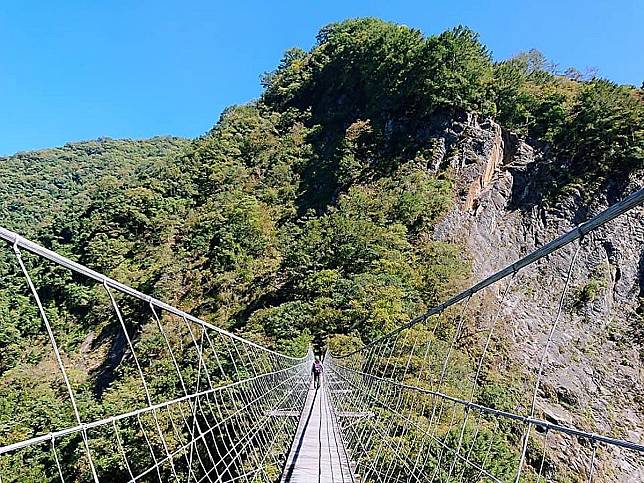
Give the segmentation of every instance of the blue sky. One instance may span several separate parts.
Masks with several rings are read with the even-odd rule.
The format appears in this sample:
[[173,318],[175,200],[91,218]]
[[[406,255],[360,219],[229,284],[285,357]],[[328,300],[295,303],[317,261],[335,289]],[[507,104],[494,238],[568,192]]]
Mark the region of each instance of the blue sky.
[[148,0],[112,1],[63,0],[57,1],[5,0],[0,6],[0,155],[102,136],[140,138],[167,134],[195,137],[212,127],[224,107],[256,98],[260,92],[259,75],[276,67],[284,50],[293,46],[310,47],[319,28],[328,23],[356,16],[375,16],[412,26],[430,35],[461,23],[476,30],[497,60],[521,51],[536,47],[560,66],[596,67],[601,75],[618,82],[640,85],[644,77],[644,9],[640,0],[593,1],[507,0],[486,1],[438,0],[411,1],[313,0],[287,1]]

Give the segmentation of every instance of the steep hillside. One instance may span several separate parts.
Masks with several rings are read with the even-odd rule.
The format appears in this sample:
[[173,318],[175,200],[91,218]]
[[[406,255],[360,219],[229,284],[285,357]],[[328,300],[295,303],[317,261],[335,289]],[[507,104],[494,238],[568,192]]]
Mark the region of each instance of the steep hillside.
[[[460,27],[427,38],[418,30],[373,19],[356,19],[324,27],[311,51],[289,50],[276,70],[264,77],[265,92],[258,101],[226,110],[212,130],[190,143],[169,137],[137,142],[102,140],[2,159],[1,223],[85,264],[218,324],[289,353],[301,354],[312,339],[320,345],[333,336],[347,347],[390,331],[458,289],[551,238],[642,185],[644,162],[644,107],[641,90],[603,80],[560,75],[535,51],[496,64],[473,31]],[[622,430],[636,440],[643,412],[637,394],[642,383],[641,320],[635,314],[642,281],[642,218],[630,217],[597,236],[606,240],[604,252],[581,263],[574,283],[581,291],[602,264],[601,278],[569,316],[564,347],[556,362],[567,370],[547,375],[548,389],[540,401],[540,410],[554,418],[569,418],[586,429]],[[80,281],[59,269],[29,259],[50,318],[59,334],[86,412],[95,416],[136,400],[136,378],[127,369],[128,353],[102,288]],[[0,261],[0,273],[7,282],[0,290],[0,427],[5,427],[0,444],[57,428],[70,416],[47,373],[50,361],[48,344],[10,251]],[[513,311],[506,313],[509,346],[495,348],[506,368],[485,367],[487,376],[520,393],[524,376],[533,369],[534,350],[543,336],[559,288],[559,278],[534,298],[543,283],[533,281],[511,294]],[[134,305],[123,309],[135,338],[153,354],[158,341],[145,339],[150,315]],[[553,455],[549,476],[560,481],[575,481],[574,463]],[[126,476],[106,448],[97,448],[97,464],[120,478]],[[34,454],[33,479],[51,475],[50,454]],[[516,460],[517,435],[509,431],[498,461]],[[161,393],[180,385],[174,376],[165,374],[157,389]],[[590,393],[602,410],[581,420]],[[626,462],[606,480],[637,471],[637,462]],[[78,442],[61,449],[61,459],[74,462]],[[470,365],[476,351],[460,346],[459,361]],[[10,474],[25,463],[17,458],[0,460]],[[493,403],[514,409],[522,400],[517,396]],[[613,394],[628,380],[618,400],[602,396],[601,387]],[[33,426],[34,413],[41,407],[49,408]],[[442,337],[449,337],[448,313]]]
[[[643,320],[641,311],[644,250],[644,206],[599,229],[583,241],[571,277],[571,296],[565,300],[563,315],[555,332],[537,404],[541,416],[549,421],[642,442],[644,415],[644,339],[642,335]],[[463,243],[472,260],[472,271],[476,279],[482,279],[553,239],[633,192],[644,187],[644,169],[633,170],[625,181],[618,178],[606,181],[602,188],[590,191],[581,184],[570,185],[554,199],[543,202],[544,165],[557,162],[548,152],[533,146],[489,119],[472,115],[454,119],[436,139],[439,145],[448,145],[456,139],[459,148],[450,155],[443,149],[436,160],[451,165],[459,172],[455,204],[434,228],[434,239]],[[503,323],[493,340],[495,372],[501,374],[504,389],[512,389],[512,378],[520,379],[537,372],[542,352],[556,314],[574,247],[569,247],[515,280],[500,312]],[[586,455],[564,436],[551,434],[545,475],[556,480],[568,477],[574,481],[584,472]],[[629,454],[599,454],[596,477],[603,481],[638,481],[644,478],[644,465]],[[502,290],[499,286],[482,305],[479,316],[472,316],[470,333],[488,328],[490,313],[497,310]],[[520,409],[525,402],[517,398],[507,409]],[[478,342],[471,341],[469,350],[476,354]],[[522,390],[528,392],[533,379],[528,378]]]
[[69,205],[86,202],[91,196],[90,192],[97,183],[108,176],[120,179],[139,176],[145,170],[177,156],[189,143],[181,138],[159,138],[139,141],[104,139],[68,144],[61,148],[45,149],[33,152],[24,152],[8,157],[0,157],[0,216],[3,226],[29,236],[35,235],[41,227],[48,225],[57,214],[65,210]]
[[[189,145],[189,141],[180,138],[160,137],[141,141],[102,139],[68,144],[63,147],[21,153],[0,159],[0,225],[20,234],[49,244],[54,242],[52,235],[53,226],[61,219],[68,219],[70,223],[78,223],[78,214],[86,211],[100,192],[109,198],[118,198],[120,192],[132,179],[139,183],[154,183],[160,168],[178,157]],[[18,279],[16,286],[9,276],[15,269],[13,254],[3,249],[0,253],[0,275],[4,277],[5,284],[0,291],[0,352],[0,370],[19,362],[13,359],[33,343],[27,336],[33,328],[37,333],[39,325],[34,312],[25,318],[24,311],[30,303],[20,295],[24,290],[24,283]],[[31,328],[24,318],[34,321],[35,326]],[[64,239],[66,233],[58,233]]]

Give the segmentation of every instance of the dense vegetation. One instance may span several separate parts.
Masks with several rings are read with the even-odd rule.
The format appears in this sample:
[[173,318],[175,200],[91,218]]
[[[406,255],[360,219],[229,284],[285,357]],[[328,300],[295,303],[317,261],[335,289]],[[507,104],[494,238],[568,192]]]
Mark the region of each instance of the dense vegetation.
[[135,141],[102,138],[97,140],[68,144],[61,148],[45,149],[33,152],[22,152],[10,157],[0,158],[0,215],[3,227],[17,231],[26,236],[36,236],[41,228],[47,229],[55,216],[73,204],[86,203],[91,199],[93,186],[109,175],[117,179],[142,177],[143,173],[157,165],[167,163],[189,145],[189,141],[178,138],[158,137],[147,140]]
[[[2,223],[69,257],[225,327],[288,352],[301,353],[312,338],[321,341],[331,334],[352,335],[352,341],[370,339],[395,327],[460,287],[469,276],[467,257],[460,246],[433,240],[433,226],[451,206],[456,173],[448,169],[429,172],[425,155],[432,144],[426,128],[434,119],[470,110],[496,119],[534,144],[547,147],[557,163],[547,166],[549,195],[554,196],[573,183],[592,189],[608,179],[623,179],[644,165],[644,107],[641,90],[600,79],[557,74],[536,51],[495,63],[474,32],[462,26],[428,38],[418,30],[373,19],[359,19],[325,26],[312,50],[289,49],[277,69],[263,78],[265,90],[259,101],[227,109],[212,130],[192,142],[162,138],[139,142],[101,140],[1,159]],[[58,396],[36,384],[49,351],[38,317],[9,251],[0,261],[0,273],[8,282],[0,292],[0,445],[54,428],[69,416],[50,410],[41,415],[36,429],[32,425],[34,414]],[[114,361],[88,366],[77,384],[86,386],[88,411],[101,415],[103,400],[116,406],[114,392],[129,387],[127,379],[115,385],[123,352],[114,341],[114,319],[105,320],[106,301],[99,290],[61,270],[35,262],[34,277],[65,349],[73,361],[88,340],[93,349],[106,349]],[[134,330],[142,332],[147,319],[133,308],[128,311]],[[117,464],[106,456],[104,467]]]

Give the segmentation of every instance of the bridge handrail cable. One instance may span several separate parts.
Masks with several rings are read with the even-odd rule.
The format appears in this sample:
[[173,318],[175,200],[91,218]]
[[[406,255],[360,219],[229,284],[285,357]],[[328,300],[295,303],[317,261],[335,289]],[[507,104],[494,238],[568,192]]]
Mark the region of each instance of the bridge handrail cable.
[[446,400],[477,411],[525,423],[529,423],[535,426],[554,430],[568,434],[617,446],[640,452],[644,454],[644,445],[630,441],[613,438],[596,433],[584,431],[573,427],[561,425],[536,418],[530,417],[507,411],[497,409],[452,396],[442,392],[409,384],[403,383],[379,376],[350,368],[345,366],[335,365],[331,362],[333,371],[345,370],[361,376],[372,378],[400,388],[438,397]]
[[448,299],[444,302],[431,308],[424,313],[414,318],[397,328],[366,343],[362,347],[344,354],[333,354],[334,358],[341,359],[354,355],[417,324],[425,321],[431,316],[440,314],[448,308],[473,295],[487,287],[517,272],[593,231],[601,226],[636,207],[644,202],[644,188],[642,188],[583,223],[571,230],[500,270]]
[[249,345],[261,350],[289,360],[304,360],[306,356],[299,358],[280,353],[246,339],[207,322],[184,311],[126,285],[42,246],[12,231],[0,226],[0,238],[6,241],[15,247],[18,247],[55,263],[79,274],[83,275],[120,292],[131,296],[180,317],[184,317],[192,322]]

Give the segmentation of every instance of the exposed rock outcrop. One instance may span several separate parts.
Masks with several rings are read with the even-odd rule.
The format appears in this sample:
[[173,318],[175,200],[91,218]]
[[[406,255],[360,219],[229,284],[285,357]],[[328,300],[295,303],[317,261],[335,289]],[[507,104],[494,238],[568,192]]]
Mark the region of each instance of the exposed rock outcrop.
[[[641,336],[637,339],[638,324],[643,324],[636,311],[640,303],[644,254],[644,208],[640,207],[585,236],[573,265],[569,289],[546,356],[545,368],[537,400],[537,415],[554,422],[637,442],[644,442],[644,367]],[[607,186],[592,193],[584,192],[582,187],[568,189],[555,204],[541,202],[539,183],[548,181],[535,175],[543,164],[549,162],[547,155],[491,121],[469,116],[465,122],[455,123],[449,130],[458,134],[456,142],[447,134],[434,145],[447,145],[442,165],[448,163],[458,172],[458,200],[454,207],[436,228],[435,238],[457,242],[466,246],[472,259],[474,279],[479,280],[572,228],[644,185],[644,173],[636,173],[625,186]],[[517,274],[503,310],[504,326],[499,329],[508,339],[511,357],[529,377],[525,389],[530,391],[552,328],[570,264],[578,245],[572,244]],[[644,481],[644,463],[633,453],[599,445],[594,481]],[[591,450],[589,442],[550,433],[547,445],[549,457],[554,466],[564,467],[581,476],[588,473]],[[498,301],[503,281],[490,291]]]

